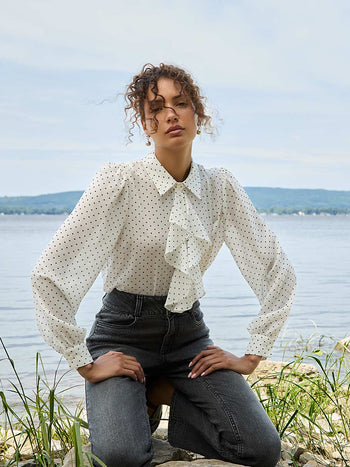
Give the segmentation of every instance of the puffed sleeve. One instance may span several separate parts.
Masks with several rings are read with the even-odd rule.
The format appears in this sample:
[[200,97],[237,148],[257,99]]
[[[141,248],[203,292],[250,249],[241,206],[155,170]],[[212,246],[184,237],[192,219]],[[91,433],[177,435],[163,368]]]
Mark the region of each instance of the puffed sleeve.
[[260,355],[265,359],[271,356],[273,346],[290,312],[295,297],[296,281],[295,272],[289,260],[280,245],[276,236],[268,227],[256,210],[246,192],[228,169],[222,168],[223,178],[223,205],[224,227],[224,240],[230,251],[242,274],[258,298],[261,308],[257,317],[250,322],[247,328],[251,336],[247,349],[246,354]]
[[87,364],[93,360],[84,341],[86,330],[77,326],[75,315],[82,300],[104,266],[114,247],[123,226],[127,211],[126,163],[112,163],[108,162],[101,167],[71,213],[65,220],[43,252],[31,273],[31,281],[37,326],[45,341],[64,357],[72,370]]

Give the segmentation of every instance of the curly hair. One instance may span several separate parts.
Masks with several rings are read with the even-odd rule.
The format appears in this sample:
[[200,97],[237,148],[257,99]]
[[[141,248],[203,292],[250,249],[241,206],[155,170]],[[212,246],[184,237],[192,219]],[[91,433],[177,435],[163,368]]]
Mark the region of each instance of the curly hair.
[[[191,98],[192,104],[197,115],[199,124],[204,128],[206,132],[212,135],[214,127],[211,122],[212,117],[206,114],[205,103],[206,98],[202,96],[199,88],[194,82],[190,74],[183,69],[173,65],[168,65],[161,62],[158,67],[148,63],[143,66],[140,73],[134,76],[132,81],[127,87],[124,96],[127,105],[124,110],[127,121],[129,112],[131,114],[129,118],[130,123],[128,139],[130,143],[133,132],[136,123],[140,129],[139,119],[145,120],[144,105],[150,85],[152,91],[157,97],[158,93],[157,81],[162,77],[173,79],[177,83],[181,86],[181,91]],[[158,128],[158,120],[154,114],[153,119],[155,126],[155,133]]]

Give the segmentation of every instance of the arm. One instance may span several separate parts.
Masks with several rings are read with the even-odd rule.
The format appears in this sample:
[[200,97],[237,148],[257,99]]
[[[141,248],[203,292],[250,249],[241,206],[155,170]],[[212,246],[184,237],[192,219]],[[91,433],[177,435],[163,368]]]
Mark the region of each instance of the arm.
[[45,341],[66,358],[71,368],[76,369],[93,361],[84,341],[86,330],[77,326],[75,316],[81,302],[105,264],[114,247],[122,228],[126,212],[126,195],[123,189],[125,182],[125,170],[123,164],[106,163],[97,173],[72,212],[56,233],[40,257],[31,274],[31,280],[37,325]]
[[296,279],[294,270],[286,255],[282,249],[275,234],[269,228],[254,207],[249,197],[230,171],[223,169],[223,193],[224,239],[242,274],[258,298],[261,308],[259,315],[249,323],[248,328],[251,338],[245,354],[260,356],[264,359],[270,357],[274,343],[290,312],[295,297]]

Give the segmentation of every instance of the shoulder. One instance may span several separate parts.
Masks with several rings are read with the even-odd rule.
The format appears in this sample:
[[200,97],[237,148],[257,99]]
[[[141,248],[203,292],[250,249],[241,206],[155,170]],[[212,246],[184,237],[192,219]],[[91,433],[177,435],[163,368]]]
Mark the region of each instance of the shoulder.
[[109,161],[104,163],[98,170],[95,175],[95,177],[98,176],[102,178],[105,177],[114,177],[116,176],[128,178],[131,173],[131,167],[134,161],[132,162],[113,162]]
[[98,185],[102,187],[123,187],[126,183],[133,175],[135,167],[137,161],[123,162],[115,162],[110,161],[104,163],[97,171],[94,176],[92,182],[93,185]]
[[243,188],[237,179],[230,170],[224,167],[216,167],[206,168],[201,164],[197,164],[200,172],[203,178],[210,182],[211,185],[220,188],[224,191],[229,190],[241,191]]

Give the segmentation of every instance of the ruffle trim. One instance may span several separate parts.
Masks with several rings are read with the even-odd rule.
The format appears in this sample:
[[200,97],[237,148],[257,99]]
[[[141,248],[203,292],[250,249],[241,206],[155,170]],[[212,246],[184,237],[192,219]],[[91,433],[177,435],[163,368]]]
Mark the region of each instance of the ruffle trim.
[[165,305],[165,308],[173,312],[182,312],[191,308],[194,302],[205,295],[200,264],[202,258],[205,252],[211,247],[212,243],[208,234],[201,222],[186,192],[187,188],[182,184],[175,185],[174,201],[169,220],[169,229],[164,257],[167,263],[175,268],[170,285]]

